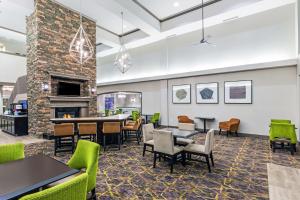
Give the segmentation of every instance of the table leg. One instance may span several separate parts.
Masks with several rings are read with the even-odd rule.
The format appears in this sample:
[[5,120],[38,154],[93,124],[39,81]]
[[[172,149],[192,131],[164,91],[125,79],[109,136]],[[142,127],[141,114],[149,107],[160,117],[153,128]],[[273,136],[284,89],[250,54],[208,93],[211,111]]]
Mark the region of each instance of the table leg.
[[204,129],[205,134],[206,132],[206,119],[203,119]]

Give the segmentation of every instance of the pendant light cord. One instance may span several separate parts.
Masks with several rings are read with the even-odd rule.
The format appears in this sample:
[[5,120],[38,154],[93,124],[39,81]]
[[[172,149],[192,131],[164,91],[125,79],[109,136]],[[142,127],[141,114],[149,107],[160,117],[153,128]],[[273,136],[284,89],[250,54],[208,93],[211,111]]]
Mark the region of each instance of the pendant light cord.
[[205,37],[204,26],[204,4],[203,0],[202,1],[202,37],[203,41]]
[[121,45],[123,45],[123,37],[124,29],[123,31],[124,25],[124,18],[123,14],[124,15],[122,10],[121,14],[122,22],[122,28],[121,29],[122,31],[120,39]]
[[80,0],[80,25],[82,25],[82,1]]

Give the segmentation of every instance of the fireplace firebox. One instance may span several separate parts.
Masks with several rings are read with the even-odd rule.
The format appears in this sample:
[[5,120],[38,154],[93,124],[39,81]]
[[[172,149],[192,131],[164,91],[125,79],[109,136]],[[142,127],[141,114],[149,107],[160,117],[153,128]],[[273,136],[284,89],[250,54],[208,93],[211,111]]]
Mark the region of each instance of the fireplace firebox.
[[60,108],[55,108],[55,118],[79,118],[80,116],[80,108],[78,107],[62,107]]

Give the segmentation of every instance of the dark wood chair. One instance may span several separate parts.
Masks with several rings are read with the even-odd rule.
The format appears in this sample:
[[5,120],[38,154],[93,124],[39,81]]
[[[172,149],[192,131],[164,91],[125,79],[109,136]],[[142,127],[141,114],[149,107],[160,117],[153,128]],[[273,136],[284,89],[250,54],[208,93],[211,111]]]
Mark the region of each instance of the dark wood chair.
[[102,133],[103,135],[103,148],[105,152],[106,148],[107,140],[106,142],[107,137],[112,136],[117,136],[118,144],[118,148],[120,151],[121,141],[121,123],[119,122],[104,122],[103,125]]
[[97,130],[97,123],[78,123],[78,135],[79,139],[89,139],[91,141],[96,142]]
[[54,127],[54,155],[57,156],[55,155],[59,152],[74,152],[75,145],[74,136],[74,124],[72,123],[64,123],[60,124],[55,124]]

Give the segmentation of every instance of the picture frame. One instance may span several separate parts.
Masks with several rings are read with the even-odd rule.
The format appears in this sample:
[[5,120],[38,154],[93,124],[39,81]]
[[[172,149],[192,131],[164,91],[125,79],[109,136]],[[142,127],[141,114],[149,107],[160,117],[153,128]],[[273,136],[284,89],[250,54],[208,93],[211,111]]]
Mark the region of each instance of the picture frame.
[[172,88],[172,103],[175,104],[191,104],[191,84],[184,84],[182,85],[173,85]]
[[224,84],[224,103],[227,104],[252,104],[252,80],[242,80],[240,81],[225,81]]
[[217,82],[211,82],[209,83],[200,83],[196,84],[195,90],[196,94],[196,103],[199,104],[218,104],[219,102],[219,83]]

